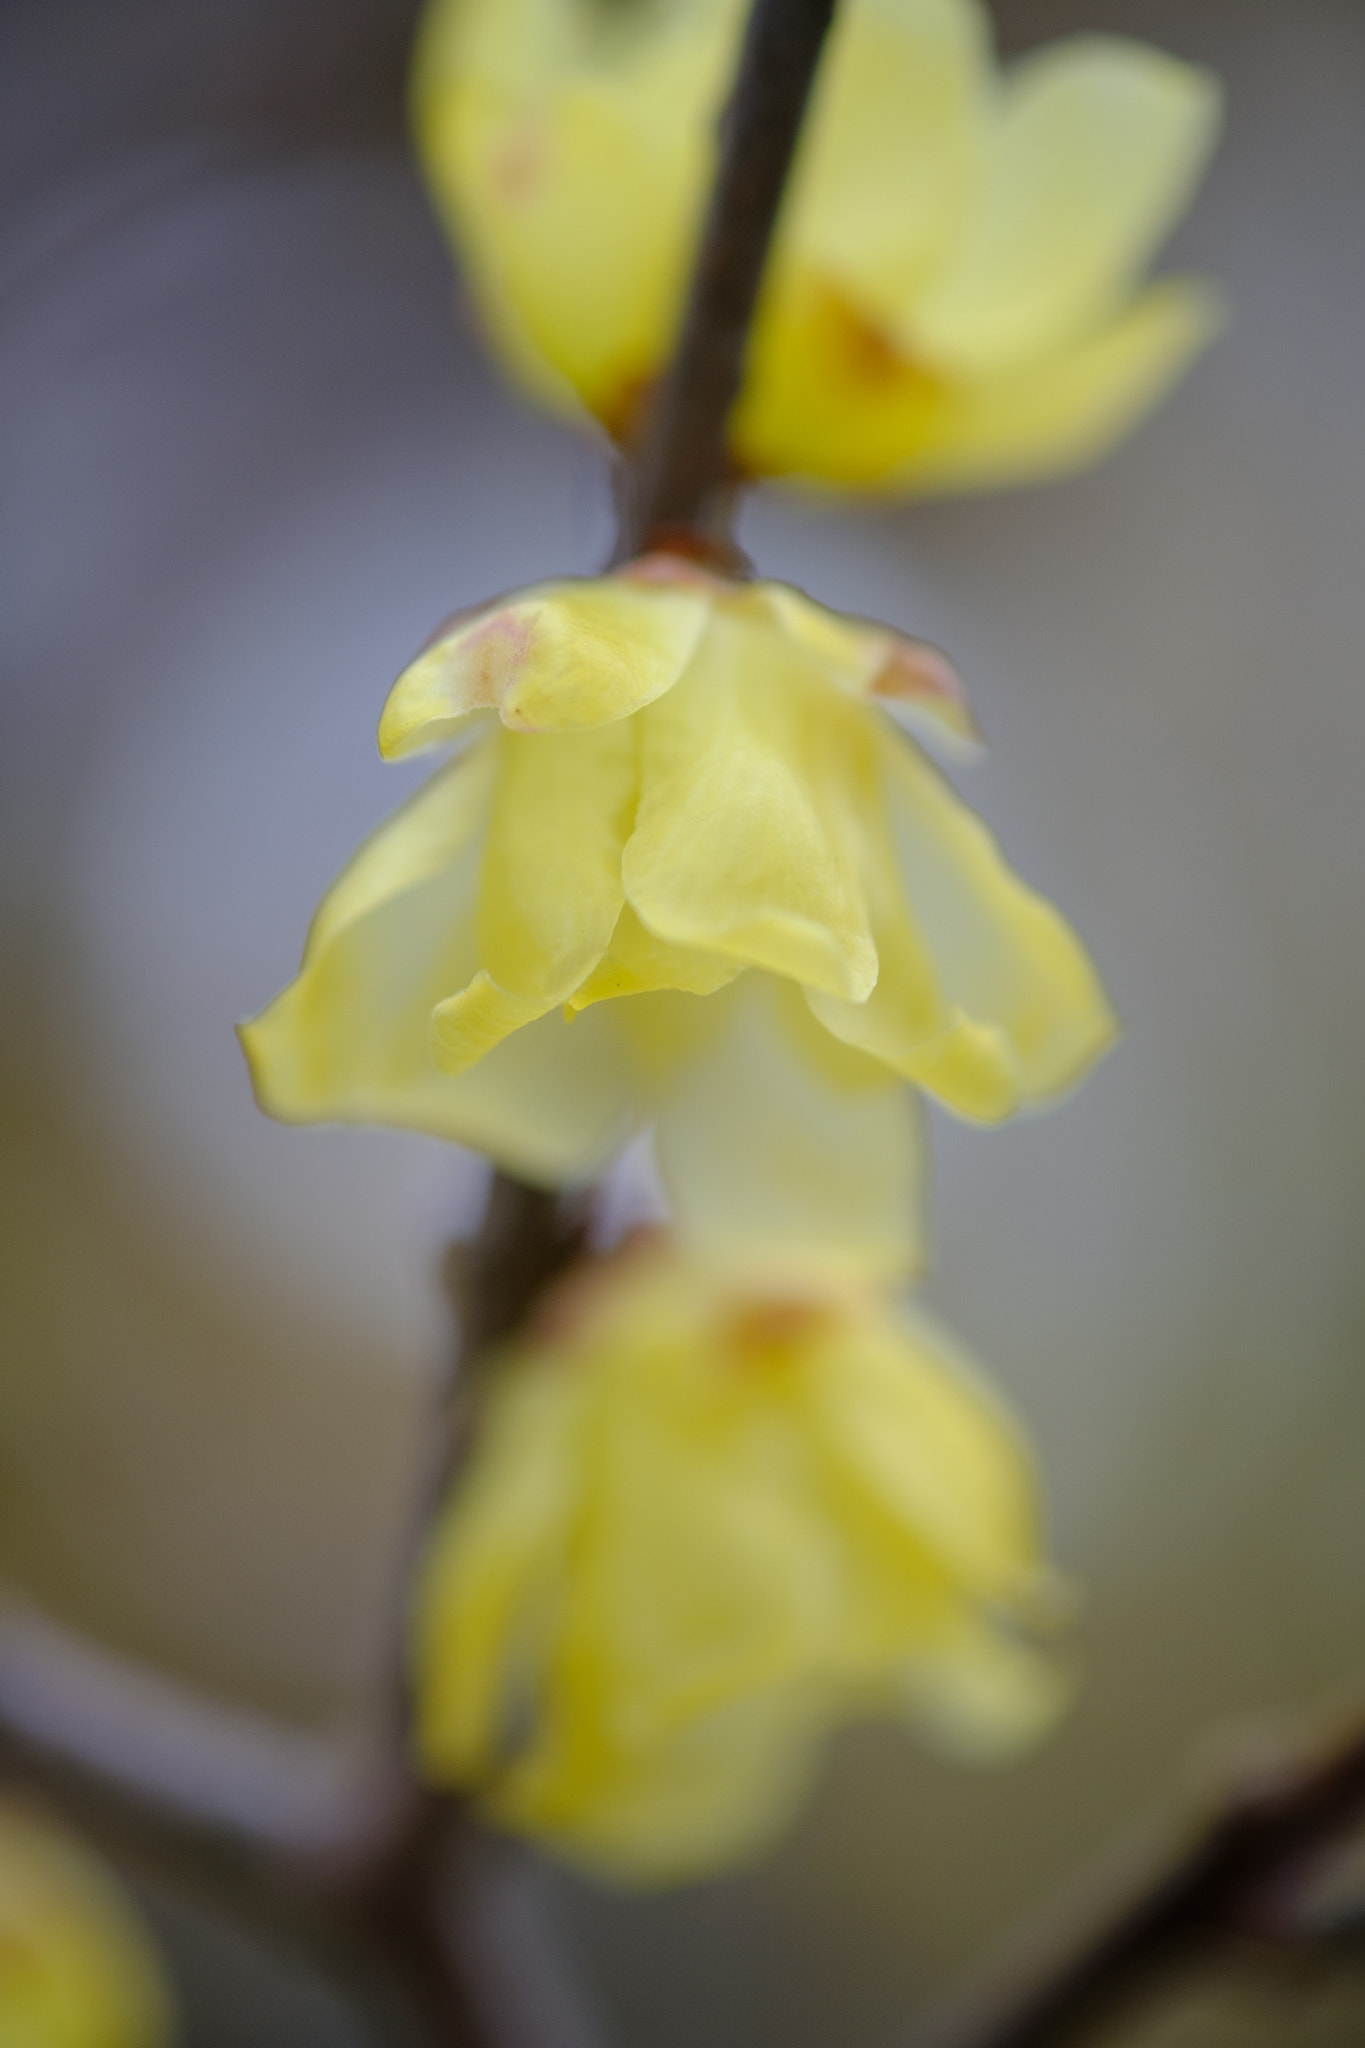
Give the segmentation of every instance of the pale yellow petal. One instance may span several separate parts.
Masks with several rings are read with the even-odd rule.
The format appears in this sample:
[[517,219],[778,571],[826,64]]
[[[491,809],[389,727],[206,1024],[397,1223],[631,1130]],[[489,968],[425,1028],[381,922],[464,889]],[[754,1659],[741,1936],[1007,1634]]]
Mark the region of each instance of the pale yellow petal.
[[829,610],[790,585],[766,583],[758,587],[778,624],[818,663],[829,680],[849,696],[877,702],[919,724],[921,720],[937,738],[946,739],[955,752],[972,748],[979,737],[959,675],[940,649],[888,627]]
[[163,2048],[180,2034],[168,1986],[150,1937],[112,1873],[38,1805],[35,1791],[32,1806],[21,1782],[15,1798],[0,1800],[0,2039],[7,2048]]
[[1041,356],[1090,332],[1113,312],[1188,202],[1217,136],[1221,93],[1213,76],[1139,43],[1093,35],[1048,46],[1017,65],[1009,76],[975,208],[941,270],[918,296],[898,332],[913,352],[954,373],[981,374]]
[[431,1014],[479,971],[475,909],[480,847],[477,839],[491,758],[478,749],[440,773],[365,844],[316,913],[300,975],[240,1033],[260,1107],[285,1122],[372,1122],[415,1129],[481,1149],[504,1166],[537,1181],[580,1177],[600,1165],[626,1134],[634,1102],[621,1047],[605,1011],[567,1025],[557,1013],[516,1033],[465,1076],[445,1076],[435,1064],[430,1042]]
[[673,990],[708,996],[728,985],[743,969],[732,959],[662,942],[645,929],[628,903],[622,910],[607,952],[570,1000],[569,1008],[575,1012],[599,1001],[624,996],[637,996],[663,990]]
[[637,786],[636,735],[631,725],[619,723],[583,732],[551,734],[498,733],[496,775],[480,873],[478,913],[479,958],[492,983],[516,997],[545,1008],[567,1000],[605,954],[623,904],[622,854],[634,812]]
[[1033,482],[1069,473],[1103,457],[1154,407],[1216,334],[1223,315],[1216,293],[1192,280],[1163,281],[1093,334],[1033,362],[988,376],[948,378],[900,353],[890,339],[861,323],[848,305],[808,278],[754,331],[755,371],[740,399],[733,430],[739,458],[755,474],[787,475],[841,488],[906,493],[959,492]]
[[384,903],[439,875],[470,854],[486,825],[496,764],[495,750],[489,744],[476,744],[427,780],[363,842],[319,902],[303,947],[305,964],[350,924],[380,908]]
[[551,1682],[564,1713],[598,1715],[614,1744],[657,1743],[737,1697],[792,1684],[818,1665],[836,1618],[838,1586],[829,1569],[829,1540],[818,1511],[810,1451],[781,1404],[753,1397],[741,1374],[724,1370],[705,1322],[684,1295],[668,1313],[627,1318],[584,1359],[598,1386],[596,1427],[585,1445],[586,1491]]
[[476,1785],[490,1774],[515,1736],[563,1587],[567,1535],[582,1492],[581,1417],[586,1388],[582,1377],[552,1362],[507,1366],[480,1430],[477,1452],[436,1526],[422,1562],[414,1606],[413,1643],[418,1755],[423,1771],[440,1783]]
[[857,999],[872,987],[878,966],[857,879],[860,813],[876,784],[869,720],[831,690],[822,672],[793,641],[777,636],[761,608],[719,607],[683,681],[640,715],[640,802],[621,868],[629,901],[646,928],[662,940],[733,958]]
[[469,279],[510,368],[545,398],[574,390],[588,409],[610,419],[656,371],[668,351],[713,162],[715,114],[723,98],[744,13],[737,0],[701,0],[685,9],[636,11],[550,4],[548,0],[451,0],[429,11],[416,58],[413,106],[418,145],[437,202],[459,246]]
[[1195,280],[1171,279],[1151,287],[1111,323],[1090,336],[1033,364],[942,391],[923,417],[917,442],[907,445],[903,460],[889,480],[896,488],[919,492],[958,492],[994,489],[1066,476],[1103,458],[1152,411],[1217,335],[1226,316],[1218,292]]
[[809,1018],[799,995],[761,977],[745,976],[731,998],[643,998],[627,1007],[631,1034],[667,1029],[668,1019],[649,1006],[692,1003],[700,1009],[728,1002],[723,1029],[675,1076],[659,1107],[656,1144],[660,1170],[686,1237],[723,1260],[808,1261],[816,1269],[834,1268],[886,1278],[902,1276],[922,1263],[922,1203],[925,1162],[920,1123],[912,1094],[872,1061],[838,1046]]
[[692,656],[711,609],[705,591],[676,585],[644,585],[614,576],[541,585],[465,620],[423,652],[398,678],[385,706],[379,726],[380,753],[390,759],[450,740],[476,710],[495,710],[509,729],[567,732],[625,718],[672,686]]
[[878,1544],[893,1557],[902,1544],[937,1568],[962,1600],[1029,1601],[1041,1577],[1041,1539],[1036,1478],[1022,1433],[969,1357],[922,1313],[893,1320],[869,1316],[859,1325],[832,1326],[819,1345],[819,1367],[810,1373],[808,1413],[835,1492],[832,1512],[836,1520],[859,1518],[865,1550]]
[[877,987],[862,1005],[807,991],[811,1012],[836,1039],[882,1061],[962,1115],[994,1122],[1074,1081],[1113,1034],[1112,1019],[1087,956],[1057,913],[1012,875],[982,825],[913,746],[889,734],[884,739],[888,813],[869,817],[865,884],[881,966]]
[[799,264],[819,271],[877,318],[895,319],[946,242],[956,234],[974,185],[984,135],[987,98],[986,16],[973,0],[861,0],[838,10],[820,69],[781,230],[777,262],[789,246]]
[[464,989],[434,1005],[429,1022],[429,1041],[432,1059],[443,1075],[455,1077],[466,1073],[512,1035],[540,1019],[557,1006],[553,1000],[521,997],[500,987],[484,969],[478,970]]
[[814,1704],[785,1692],[737,1700],[678,1733],[669,1743],[634,1749],[607,1744],[597,1730],[556,1730],[553,1749],[533,1752],[492,1790],[486,1809],[506,1826],[533,1835],[615,1882],[648,1887],[703,1877],[764,1852],[790,1821],[809,1787],[825,1722]]
[[[487,809],[492,760],[481,748],[443,770],[370,837],[323,900],[313,921],[299,975],[265,1010],[239,1029],[259,1103],[268,1113],[287,1121],[330,1119],[386,1121],[388,1110],[406,1106],[398,1121],[419,1123],[443,1096],[427,1045],[428,1020],[435,1005],[466,982],[477,968],[474,909],[480,851],[478,836]],[[436,1113],[434,1128],[452,1136],[446,1117]]]
[[969,1116],[991,1121],[1021,1104],[1048,1098],[1074,1083],[1113,1039],[1115,1023],[1099,980],[1079,940],[1058,913],[1008,869],[991,835],[926,759],[911,745],[889,738],[885,751],[892,822],[909,915],[934,965],[944,1009],[960,1017],[959,1031],[918,1077],[952,1107]]
[[1049,1732],[1074,1699],[1076,1675],[1056,1653],[981,1621],[974,1625],[964,1620],[960,1631],[935,1657],[917,1659],[905,1666],[900,1687],[903,1706],[919,1732],[941,1752],[957,1761],[979,1766],[1010,1763]]

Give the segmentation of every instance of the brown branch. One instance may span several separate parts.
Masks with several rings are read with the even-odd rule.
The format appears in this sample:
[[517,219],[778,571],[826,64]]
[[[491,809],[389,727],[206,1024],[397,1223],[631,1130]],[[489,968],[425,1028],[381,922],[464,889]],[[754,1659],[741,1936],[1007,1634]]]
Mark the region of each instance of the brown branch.
[[962,2033],[963,2048],[1045,2048],[1068,2042],[1172,1971],[1245,1944],[1290,1957],[1345,1952],[1346,1943],[1316,1942],[1313,1928],[1295,1913],[1296,1898],[1322,1861],[1365,1821],[1365,1726],[1359,1721],[1330,1746],[1245,1783],[1170,1865],[1103,1930],[991,2024]]
[[[411,1826],[400,1806],[401,1789],[377,1828],[372,1814],[358,1825],[354,1841],[314,1851],[272,1838],[262,1838],[155,1798],[13,1728],[0,1725],[0,1784],[49,1807],[127,1875],[163,1887],[237,1926],[271,1952],[287,1956],[344,1988],[367,2012],[384,2042],[429,2042],[432,2048],[477,2048],[485,2033],[461,1972],[450,1964],[448,1894],[415,1866],[436,1852],[433,1832]],[[438,1919],[432,1902],[439,1898],[447,1909]]]
[[615,560],[623,560],[684,535],[727,545],[731,487],[726,439],[727,420],[740,385],[748,335],[788,174],[836,0],[754,0],[735,84],[722,125],[720,160],[676,353],[646,424],[640,452],[624,486],[625,503]]

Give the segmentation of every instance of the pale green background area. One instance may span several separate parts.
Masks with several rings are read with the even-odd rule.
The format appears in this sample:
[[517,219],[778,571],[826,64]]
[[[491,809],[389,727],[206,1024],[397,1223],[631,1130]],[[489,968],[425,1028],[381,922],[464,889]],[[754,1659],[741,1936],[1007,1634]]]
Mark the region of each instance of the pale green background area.
[[[137,1767],[192,1778],[233,1811],[292,1801],[305,1819],[345,1762],[363,1748],[427,1394],[447,1336],[434,1268],[478,1194],[473,1164],[409,1136],[277,1131],[254,1114],[229,1027],[291,972],[312,901],[351,844],[421,771],[381,769],[372,736],[384,684],[442,613],[493,590],[600,557],[609,511],[593,452],[517,407],[483,364],[394,132],[404,7],[360,4],[29,4],[0,20],[1,163],[11,225],[0,261],[0,556],[5,567],[2,834],[0,1568],[12,1596],[140,1665],[110,1733],[106,1674],[85,1665],[61,1726],[126,1751],[148,1668],[217,1703],[210,1739],[165,1706]],[[536,1977],[555,2040],[639,2048],[883,2048],[1024,1915],[1089,1900],[1213,1772],[1231,1732],[1315,1711],[1365,1672],[1365,1092],[1361,1087],[1365,865],[1365,13],[1350,0],[1001,0],[1018,44],[1075,22],[1137,30],[1227,73],[1233,113],[1226,146],[1170,260],[1224,280],[1237,323],[1175,401],[1101,472],[1068,487],[851,518],[776,497],[752,508],[744,535],[763,568],[947,643],[965,672],[992,749],[965,785],[1024,873],[1060,901],[1095,950],[1127,1035],[1083,1093],[1058,1113],[988,1137],[938,1123],[933,1300],[1008,1386],[1038,1440],[1061,1558],[1085,1592],[1077,1712],[1034,1760],[978,1778],[936,1765],[888,1730],[842,1738],[800,1831],[764,1870],[668,1898],[625,1900],[516,1858],[500,1866],[490,1978]],[[339,2017],[171,1903],[167,1924],[196,2019],[192,2045],[354,2040]],[[1267,2003],[1238,1982],[1208,1988],[1122,2035],[1125,2048],[1348,2048],[1365,2034],[1365,1997],[1328,1985]],[[0,1695],[53,1726],[55,1650],[15,1616],[0,1633]],[[290,1732],[262,1780],[263,1729]]]

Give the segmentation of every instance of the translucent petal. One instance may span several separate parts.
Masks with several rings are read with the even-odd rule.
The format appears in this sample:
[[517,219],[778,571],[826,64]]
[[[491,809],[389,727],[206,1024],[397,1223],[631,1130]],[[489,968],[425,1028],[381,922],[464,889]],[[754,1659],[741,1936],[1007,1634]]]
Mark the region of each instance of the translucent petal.
[[435,1005],[430,1016],[429,1039],[432,1060],[444,1075],[454,1077],[464,1074],[515,1033],[545,1016],[555,1005],[553,1000],[521,997],[499,986],[484,969],[478,970],[464,989]]
[[875,982],[877,964],[858,879],[860,811],[876,787],[870,721],[831,690],[822,672],[792,641],[778,639],[762,611],[720,606],[683,682],[640,714],[640,803],[622,865],[627,897],[646,928],[663,940],[734,958],[857,999]]
[[1094,329],[1117,306],[1187,203],[1214,144],[1221,97],[1215,77],[1141,44],[1096,35],[1064,41],[1023,60],[1009,75],[977,202],[942,269],[908,308],[899,332],[914,350],[950,371],[980,374],[1039,356]]
[[629,9],[555,5],[552,0],[454,0],[430,10],[417,55],[413,107],[418,144],[438,203],[457,238],[481,306],[510,367],[545,397],[574,390],[590,411],[611,419],[667,354],[713,159],[713,117],[724,96],[743,11],[733,0],[709,0],[635,21]]
[[831,611],[787,584],[767,583],[760,586],[765,602],[783,630],[820,664],[829,681],[852,697],[873,700],[922,720],[956,749],[973,746],[978,736],[959,676],[946,655],[930,644],[873,623]]
[[1074,1696],[1075,1678],[1056,1654],[1012,1635],[1008,1629],[963,1616],[958,1628],[937,1656],[917,1659],[906,1667],[900,1688],[903,1705],[921,1731],[942,1753],[969,1764],[1009,1763],[1052,1727]]
[[897,1324],[869,1316],[860,1327],[832,1327],[808,1384],[812,1438],[820,1446],[835,1493],[832,1513],[836,1522],[858,1516],[867,1548],[878,1544],[892,1561],[903,1546],[938,1568],[962,1599],[1027,1600],[1037,1583],[1040,1536],[1036,1482],[1024,1438],[971,1361],[928,1318],[906,1316]]
[[552,1755],[528,1757],[494,1790],[488,1809],[508,1825],[548,1837],[584,1864],[617,1881],[645,1886],[683,1882],[762,1853],[788,1824],[808,1789],[825,1723],[812,1705],[785,1693],[737,1700],[685,1729],[667,1744],[633,1749],[561,1737]]
[[837,12],[799,155],[777,260],[788,244],[799,263],[819,271],[877,318],[895,319],[941,248],[956,232],[973,188],[984,137],[987,84],[984,13],[960,0],[862,0]]
[[586,1387],[582,1376],[562,1370],[556,1363],[511,1368],[481,1432],[477,1451],[424,1555],[414,1614],[418,1750],[424,1768],[438,1778],[467,1783],[486,1777],[501,1757],[552,1620],[562,1585],[567,1533],[582,1491],[581,1414]]
[[364,841],[319,902],[303,948],[305,964],[345,928],[407,890],[436,877],[469,852],[486,825],[496,763],[494,748],[477,743],[429,779]]
[[434,1062],[429,1037],[432,1012],[478,973],[475,913],[481,823],[490,757],[479,750],[439,773],[365,844],[318,909],[298,978],[240,1032],[258,1100],[266,1112],[287,1122],[344,1121],[395,1125],[432,1133],[485,1151],[501,1164],[534,1180],[573,1178],[593,1170],[621,1142],[630,1121],[632,1101],[619,1038],[596,1012],[569,1026],[556,1013],[514,1035],[465,1076],[443,1075]]
[[1010,871],[987,831],[917,749],[889,738],[885,748],[891,814],[909,913],[933,963],[944,1008],[962,1019],[958,1031],[919,1078],[963,1114],[990,1121],[1022,1103],[1050,1097],[1075,1082],[1114,1037],[1115,1022],[1088,956],[1063,918]]
[[395,758],[451,739],[475,710],[495,710],[508,728],[532,731],[557,731],[593,727],[626,717],[670,688],[691,658],[712,606],[702,589],[605,577],[543,585],[465,620],[423,652],[396,681],[380,718],[379,745],[384,758]]
[[992,489],[1067,475],[1102,458],[1154,408],[1217,335],[1225,317],[1218,292],[1196,281],[1179,279],[1158,283],[1096,333],[1031,365],[944,391],[923,419],[918,444],[907,450],[903,468],[891,479],[898,489],[952,492]]
[[725,1005],[714,1036],[672,1080],[659,1106],[656,1143],[660,1171],[687,1237],[726,1260],[809,1261],[882,1277],[902,1276],[921,1264],[924,1151],[913,1096],[875,1063],[836,1045],[808,1016],[799,994],[763,977],[745,976],[732,995],[705,999],[642,997],[622,1014],[633,1043],[644,1033],[666,1035],[674,1019],[667,1006],[693,1004],[699,1010]]
[[635,729],[619,723],[583,732],[548,734],[498,733],[496,776],[483,851],[478,908],[479,959],[493,985],[542,1009],[567,1000],[605,954],[623,904],[622,853],[634,814],[637,785]]
[[793,1425],[788,1405],[724,1367],[711,1330],[686,1295],[621,1325],[584,1360],[598,1387],[597,1425],[586,1451],[588,1472],[583,1521],[576,1533],[574,1577],[564,1606],[554,1684],[571,1712],[576,1701],[591,1701],[615,1743],[659,1742],[736,1697],[792,1683],[819,1666],[837,1619],[838,1583],[832,1573],[828,1532],[821,1519],[808,1442]]
[[728,985],[743,969],[734,961],[696,949],[667,944],[648,933],[628,903],[622,910],[607,952],[570,1000],[569,1008],[575,1012],[601,1000],[671,990],[707,996]]
[[1149,412],[1217,332],[1222,316],[1217,294],[1192,281],[1167,281],[1151,289],[1109,324],[1037,361],[983,377],[946,378],[898,351],[888,338],[861,324],[849,306],[808,278],[754,333],[755,370],[740,399],[733,430],[738,456],[753,473],[794,475],[845,488],[927,493],[996,488],[1065,474],[1102,457]]

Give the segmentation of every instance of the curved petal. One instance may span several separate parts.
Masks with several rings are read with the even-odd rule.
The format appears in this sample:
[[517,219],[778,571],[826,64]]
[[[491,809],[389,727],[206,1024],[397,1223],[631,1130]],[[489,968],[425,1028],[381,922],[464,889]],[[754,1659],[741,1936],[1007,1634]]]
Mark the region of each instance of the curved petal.
[[743,969],[732,960],[693,949],[663,943],[648,932],[627,903],[622,910],[608,949],[586,981],[574,992],[568,1007],[575,1012],[602,1000],[669,990],[709,996],[732,982]]
[[972,190],[984,141],[988,75],[984,11],[961,0],[864,0],[838,11],[821,66],[784,215],[776,262],[789,246],[796,261],[825,275],[876,319],[896,319],[940,251],[956,234]]
[[932,961],[944,1010],[959,1019],[956,1030],[917,1067],[916,1078],[962,1114],[990,1122],[1026,1102],[1047,1098],[1072,1085],[1114,1038],[1115,1022],[1094,969],[1075,935],[1055,910],[1011,873],[989,833],[918,750],[888,735],[884,749],[889,807],[910,919]]
[[[957,1030],[960,1017],[945,1003],[939,968],[907,905],[889,821],[883,809],[869,814],[864,883],[880,965],[877,985],[864,1001],[858,1004],[811,989],[804,992],[813,1018],[839,1042],[883,1064],[901,1077],[927,1086],[926,1073],[936,1075],[947,1041]],[[976,1102],[984,1088],[987,1102],[1002,1115],[1014,1106],[1008,1070],[1001,1080],[999,1056],[976,1079]]]
[[935,1655],[906,1664],[899,1692],[904,1709],[941,1753],[969,1764],[1005,1763],[1045,1735],[1069,1705],[1075,1690],[1074,1676],[1056,1655],[982,1619],[965,1618]]
[[861,810],[876,790],[871,721],[831,690],[822,671],[754,605],[718,606],[697,654],[681,683],[640,715],[640,802],[621,866],[627,897],[644,926],[661,940],[736,959],[855,999],[869,992],[878,968],[857,874]]
[[416,58],[413,111],[418,144],[434,193],[465,259],[465,269],[511,370],[563,406],[575,391],[588,410],[609,419],[656,370],[668,352],[714,152],[713,124],[731,69],[743,12],[734,0],[704,0],[685,9],[652,11],[637,25],[630,10],[562,6],[549,0],[451,0],[429,10]]
[[590,1173],[619,1145],[633,1116],[633,1097],[620,1042],[604,1009],[570,1024],[553,1014],[515,1034],[464,1076],[445,1076],[433,1060],[429,1037],[431,1013],[479,971],[475,916],[480,805],[469,783],[481,773],[482,750],[441,772],[368,842],[319,907],[298,978],[240,1032],[258,1102],[267,1113],[285,1122],[353,1122],[397,1125],[463,1143],[532,1180],[552,1183]]
[[839,1525],[858,1526],[892,1564],[902,1545],[939,1570],[962,1602],[1029,1602],[1043,1579],[1037,1485],[1025,1438],[974,1364],[922,1313],[899,1324],[867,1317],[859,1329],[831,1328],[809,1383],[812,1432],[838,1499],[832,1512]]
[[912,490],[955,492],[998,488],[1066,476],[1101,459],[1148,415],[1217,335],[1224,321],[1223,303],[1216,290],[1195,280],[1171,279],[1152,287],[1108,326],[1070,348],[1030,366],[942,392],[893,483]]
[[585,1389],[582,1376],[553,1363],[511,1367],[480,1435],[479,1452],[445,1510],[424,1555],[415,1598],[413,1629],[417,1747],[423,1769],[441,1783],[476,1784],[496,1767],[517,1718],[517,1691],[529,1690],[561,1587],[568,1534],[581,1491],[580,1427]]
[[955,751],[972,748],[980,738],[956,669],[940,649],[890,628],[829,610],[790,585],[766,583],[758,587],[779,625],[820,665],[829,680],[851,697],[878,702],[928,726]]
[[627,717],[671,687],[692,657],[712,606],[709,594],[700,588],[605,577],[545,584],[465,620],[426,649],[398,678],[384,707],[379,726],[379,751],[388,760],[451,740],[473,711],[494,710],[508,728],[529,731],[563,731],[594,727]]
[[618,1882],[654,1886],[700,1877],[764,1850],[789,1821],[809,1786],[827,1719],[818,1700],[789,1691],[741,1699],[681,1730],[668,1742],[633,1746],[606,1740],[588,1701],[578,1699],[575,1711],[553,1701],[554,1720],[542,1741],[495,1785],[485,1804],[501,1823],[562,1847],[573,1859]]
[[[809,1018],[798,993],[762,977],[746,976],[731,997],[712,997],[701,1008],[725,1004],[715,1035],[673,1077],[660,1097],[655,1138],[660,1171],[685,1236],[723,1259],[770,1260],[788,1270],[793,1258],[883,1278],[901,1277],[923,1263],[922,1204],[925,1164],[921,1127],[913,1096],[873,1062],[836,1046]],[[695,998],[641,998],[622,1014],[633,1044],[643,1032],[669,1031],[669,1007]]]
[[490,745],[476,745],[434,774],[364,841],[319,902],[304,942],[304,966],[351,924],[423,882],[436,878],[473,849],[486,824],[496,768],[496,753]]
[[898,352],[888,340],[862,325],[846,304],[809,279],[755,331],[756,370],[740,400],[733,432],[740,460],[755,474],[794,475],[844,488],[902,493],[954,492],[996,488],[1062,476],[1101,458],[1154,407],[1217,332],[1223,314],[1216,292],[1194,281],[1172,279],[1154,287],[1100,331],[1034,363],[979,378],[945,379]]
[[623,904],[622,854],[636,802],[636,734],[630,725],[619,723],[583,732],[554,734],[498,733],[496,776],[483,851],[478,908],[479,961],[493,985],[541,1010],[567,1000],[605,954]]
[[898,332],[914,352],[956,374],[980,374],[1037,357],[1091,330],[1112,312],[1188,202],[1217,137],[1221,93],[1215,77],[1141,44],[1096,35],[1055,44],[1018,64],[1009,76],[977,203],[943,268],[909,308]]

